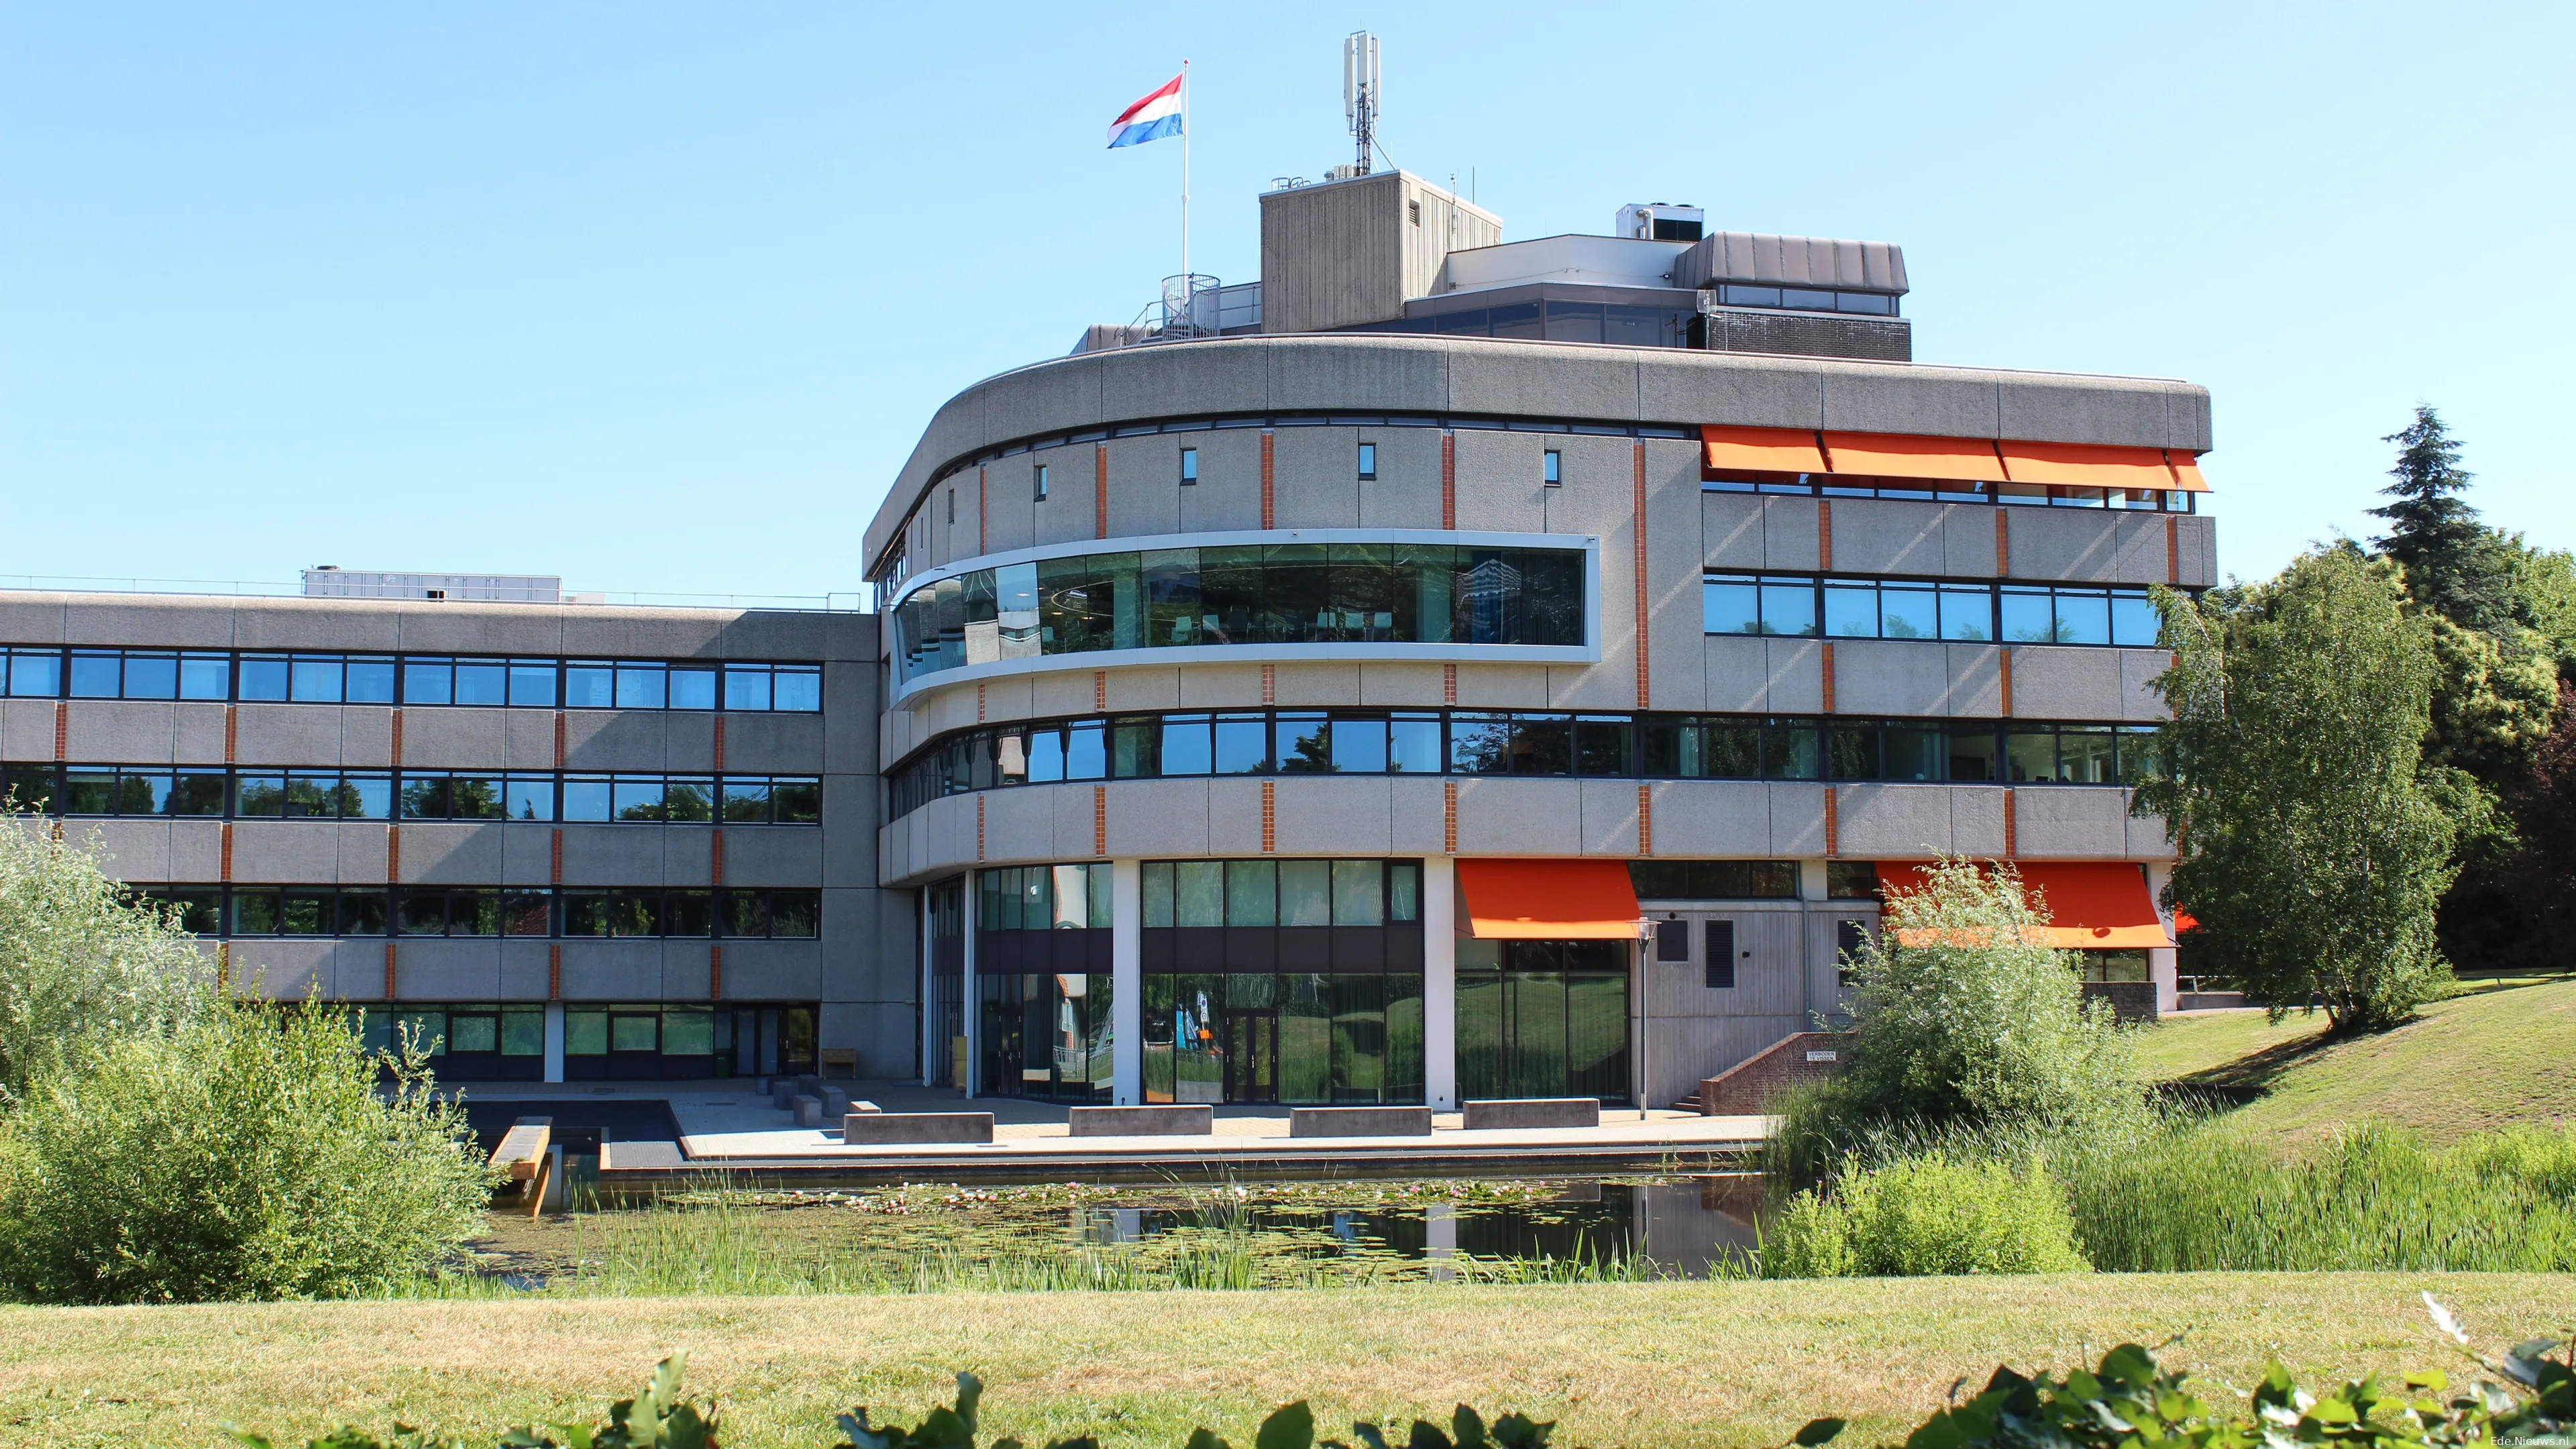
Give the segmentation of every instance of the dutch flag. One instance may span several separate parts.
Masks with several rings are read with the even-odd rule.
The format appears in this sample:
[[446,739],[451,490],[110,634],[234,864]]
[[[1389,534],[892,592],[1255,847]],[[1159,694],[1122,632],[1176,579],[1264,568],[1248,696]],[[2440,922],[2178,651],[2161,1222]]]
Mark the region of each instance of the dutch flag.
[[1114,120],[1109,129],[1108,147],[1115,149],[1182,134],[1182,90],[1185,76],[1176,76],[1173,80],[1129,106]]

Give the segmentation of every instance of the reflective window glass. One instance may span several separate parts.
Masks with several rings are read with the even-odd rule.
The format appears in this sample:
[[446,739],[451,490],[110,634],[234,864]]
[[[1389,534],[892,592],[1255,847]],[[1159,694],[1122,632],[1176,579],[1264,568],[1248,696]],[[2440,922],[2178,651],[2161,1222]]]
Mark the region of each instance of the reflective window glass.
[[1277,893],[1278,867],[1276,862],[1236,860],[1225,862],[1226,913],[1224,924],[1235,927],[1277,925]]
[[1889,724],[1882,732],[1881,745],[1882,754],[1880,778],[1903,781],[1937,781],[1943,779],[1948,749],[1946,731],[1939,726]]
[[62,656],[56,652],[12,651],[9,660],[9,690],[12,696],[58,698],[62,693]]
[[340,777],[335,773],[295,772],[288,777],[285,815],[289,818],[334,818],[337,813],[336,792]]
[[772,709],[779,711],[816,712],[821,709],[821,672],[819,668],[781,665],[773,669]]
[[562,784],[562,818],[569,822],[607,821],[613,818],[613,796],[610,780],[599,776],[569,776]]
[[403,702],[407,704],[442,705],[452,702],[452,661],[444,659],[411,658],[404,660],[401,668]]
[[551,775],[514,775],[507,778],[504,785],[504,806],[505,818],[516,821],[552,821],[555,815],[554,780]]
[[717,703],[717,671],[711,667],[674,667],[669,670],[669,708],[686,710],[713,710]]
[[2013,728],[2007,731],[2005,738],[2005,779],[2011,782],[2048,782],[2057,779],[2056,738],[2054,732],[2046,729]]
[[614,707],[613,665],[603,662],[572,661],[563,670],[563,707],[569,709],[602,709]]
[[1396,715],[1387,724],[1387,768],[1392,772],[1436,774],[1440,771],[1442,760],[1442,725],[1437,715]]
[[2119,783],[2114,761],[2113,731],[2109,726],[2085,727],[2065,726],[2059,730],[2059,766],[2057,778],[2066,783],[2093,784]]
[[2077,591],[2061,590],[2055,597],[2055,638],[2058,643],[2100,645],[2111,643],[2109,599],[2099,591]]
[[1800,637],[1813,636],[1817,632],[1816,589],[1812,583],[1802,580],[1764,580],[1760,586],[1761,602],[1761,632],[1767,635]]
[[287,778],[282,774],[243,774],[236,779],[235,814],[242,817],[281,817],[286,811]]
[[2056,630],[2049,592],[2043,589],[2005,587],[2002,591],[2000,603],[2002,638],[2009,642],[2054,642]]
[[500,660],[458,660],[454,667],[454,703],[461,706],[501,707],[507,704],[507,666]]
[[402,815],[408,819],[446,819],[451,812],[449,779],[443,774],[407,773],[403,779],[401,793]]
[[170,814],[193,816],[221,816],[225,811],[227,779],[222,771],[181,771],[175,781],[169,808]]
[[630,777],[617,777],[611,783],[614,805],[613,819],[624,821],[653,821],[663,819],[663,783],[659,778],[641,779]]
[[1174,921],[1179,927],[1214,927],[1226,924],[1225,905],[1224,863],[1216,861],[1182,861],[1174,867]]
[[116,651],[74,651],[71,657],[70,696],[74,698],[117,698],[121,688],[121,657]]
[[357,774],[343,776],[338,789],[339,814],[343,818],[376,819],[392,819],[393,787],[391,777],[380,774]]
[[1940,637],[1951,640],[1985,642],[1993,640],[1994,595],[1990,587],[1979,585],[1945,585],[1939,587]]
[[674,823],[711,823],[714,816],[714,781],[705,778],[675,777],[666,782],[665,793],[664,818]]
[[245,701],[285,701],[289,696],[289,664],[284,655],[242,655],[237,664],[238,697]]
[[1876,586],[1869,583],[1828,580],[1824,586],[1825,628],[1828,635],[1834,637],[1876,637],[1879,631],[1879,612]]
[[1338,860],[1330,862],[1332,923],[1341,926],[1378,926],[1385,918],[1385,869],[1383,863],[1373,860]]
[[1507,773],[1511,766],[1511,721],[1508,715],[1464,712],[1451,715],[1449,731],[1449,769],[1452,774]]
[[777,823],[820,823],[822,785],[820,780],[810,777],[778,777],[772,781],[773,817]]
[[509,704],[521,707],[553,708],[556,704],[557,667],[553,661],[514,659],[508,665],[507,691]]
[[1203,775],[1211,772],[1213,759],[1210,717],[1205,714],[1167,716],[1163,721],[1159,746],[1164,772],[1168,775]]
[[1329,742],[1329,726],[1321,713],[1281,713],[1276,720],[1274,759],[1281,774],[1329,773],[1334,767]]
[[1820,731],[1812,720],[1772,720],[1763,730],[1763,773],[1766,778],[1813,779],[1821,777]]
[[395,698],[395,663],[391,658],[379,656],[355,656],[344,662],[344,698],[347,702],[391,704]]
[[1106,750],[1103,720],[1083,720],[1070,723],[1066,730],[1064,778],[1068,780],[1093,780],[1106,778]]
[[495,820],[505,818],[504,781],[498,777],[459,773],[451,776],[449,781],[451,818],[469,820]]
[[1269,735],[1267,719],[1259,715],[1226,714],[1217,716],[1214,722],[1215,751],[1215,774],[1249,774],[1266,772],[1269,765]]
[[383,888],[361,887],[343,887],[339,893],[339,930],[342,935],[363,936],[381,936],[387,933],[388,921],[387,893]]
[[339,702],[343,699],[343,662],[338,656],[319,656],[299,655],[293,657],[290,664],[291,698],[296,702],[328,703]]
[[730,711],[765,711],[770,708],[771,676],[767,668],[759,665],[727,665],[723,670],[724,708]]
[[1329,725],[1331,767],[1335,772],[1372,774],[1385,772],[1387,768],[1387,720],[1365,716],[1336,716]]
[[724,782],[724,818],[730,823],[759,824],[770,820],[770,782],[764,778],[729,777]]
[[175,654],[129,652],[125,659],[123,697],[137,699],[169,699],[178,696],[178,660]]
[[2148,596],[2143,593],[2115,592],[2111,595],[2111,643],[2134,647],[2153,647],[2158,641],[2161,622]]
[[667,671],[663,665],[642,663],[619,663],[615,668],[615,707],[662,709],[667,702]]
[[1291,927],[1332,925],[1330,862],[1319,860],[1289,860],[1278,863],[1278,924]]
[[1926,585],[1891,584],[1881,585],[1878,593],[1880,616],[1879,635],[1891,639],[1936,639],[1941,637],[1933,587]]

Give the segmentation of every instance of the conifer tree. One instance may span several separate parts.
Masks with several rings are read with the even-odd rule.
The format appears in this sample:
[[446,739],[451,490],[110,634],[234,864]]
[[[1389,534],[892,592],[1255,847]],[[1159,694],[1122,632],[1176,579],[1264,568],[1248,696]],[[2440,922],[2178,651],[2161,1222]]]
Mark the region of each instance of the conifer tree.
[[2381,440],[2401,445],[2399,458],[2389,474],[2397,481],[2381,491],[2395,501],[2369,511],[2392,526],[2373,546],[2403,567],[2411,594],[2425,606],[2462,627],[2490,630],[2511,617],[2510,578],[2494,532],[2481,521],[2477,510],[2461,496],[2475,476],[2459,466],[2460,448],[2433,407],[2418,405],[2411,425]]

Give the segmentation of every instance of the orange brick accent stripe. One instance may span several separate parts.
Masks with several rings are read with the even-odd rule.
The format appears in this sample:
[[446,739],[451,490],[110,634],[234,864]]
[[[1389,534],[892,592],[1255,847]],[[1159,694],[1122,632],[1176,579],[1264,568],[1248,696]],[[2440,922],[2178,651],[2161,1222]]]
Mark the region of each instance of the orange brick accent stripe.
[[723,976],[722,945],[711,945],[710,954],[710,980],[709,995],[711,999],[720,999],[723,994],[722,984]]
[[1819,501],[1818,533],[1819,567],[1821,571],[1831,571],[1833,567],[1832,522],[1832,501],[1828,499]]
[[230,883],[232,876],[233,838],[233,823],[227,820],[221,826],[219,832],[220,841],[219,882]]
[[1444,781],[1444,853],[1452,855],[1457,853],[1458,832],[1457,809],[1458,788],[1456,781]]
[[1824,800],[1824,820],[1825,854],[1829,857],[1838,855],[1838,819],[1839,787],[1829,785]]
[[388,884],[400,883],[400,825],[388,825],[387,830],[387,871],[386,880]]
[[1260,505],[1260,527],[1266,530],[1274,527],[1274,460],[1275,438],[1272,430],[1264,429],[1260,437],[1259,467]]
[[68,704],[62,701],[57,701],[53,749],[53,759],[58,762],[67,760]]
[[1837,711],[1837,671],[1835,647],[1831,641],[1823,642],[1821,654],[1821,708],[1824,713],[1831,714]]
[[976,718],[978,723],[985,722],[987,717],[987,685],[979,682],[977,692],[977,709]]
[[1107,709],[1106,671],[1094,671],[1094,705],[1096,709]]
[[1094,857],[1106,857],[1106,787],[1094,785]]
[[1095,444],[1095,538],[1108,538],[1107,457],[1107,449],[1105,444]]
[[721,887],[724,882],[724,859],[725,831],[719,828],[711,832],[710,843],[710,885]]
[[398,999],[397,950],[396,943],[389,940],[385,946],[384,981],[384,999],[391,1001]]
[[227,764],[235,763],[237,735],[237,706],[228,704],[225,708],[225,732],[224,759]]
[[1636,707],[1641,710],[1649,708],[1651,700],[1648,620],[1649,604],[1646,490],[1646,450],[1643,441],[1633,444],[1633,578],[1636,669]]
[[549,976],[548,1001],[561,1001],[561,947],[559,943],[549,945]]
[[1444,431],[1441,436],[1441,528],[1453,531],[1456,527],[1455,439],[1454,432]]
[[1261,702],[1265,705],[1274,704],[1276,695],[1276,665],[1264,663],[1261,667]]
[[1443,704],[1454,706],[1457,702],[1457,667],[1454,663],[1444,664],[1443,689]]
[[551,831],[550,864],[550,881],[555,884],[561,884],[563,877],[563,830],[558,826]]
[[1998,578],[2010,576],[2009,527],[2009,509],[1998,505],[1995,512],[1995,573]]
[[557,770],[564,767],[567,754],[567,718],[564,711],[558,709],[554,714],[553,724],[554,760]]
[[2009,718],[2014,715],[2012,668],[2014,649],[2006,645],[2000,651],[1999,657],[2000,679],[2000,704],[2002,716]]
[[1637,788],[1639,824],[1639,854],[1650,857],[1653,853],[1652,814],[1652,792],[1650,784],[1640,783]]
[[978,794],[976,798],[976,860],[981,864],[986,858],[985,811],[986,802],[983,795]]
[[2018,856],[2017,830],[2017,802],[2015,789],[2008,787],[2003,791],[2004,815],[2004,853],[2007,858]]
[[2165,520],[2168,584],[2179,584],[2179,551],[2178,518],[2168,514]]
[[[404,711],[398,707],[390,711],[389,734],[389,757],[391,763],[398,766],[405,763],[403,749]],[[560,748],[558,754],[558,764],[560,764]]]
[[713,723],[713,765],[715,770],[722,772],[726,767],[725,753],[726,743],[726,717],[720,713],[715,716]]
[[1275,781],[1265,780],[1261,783],[1261,851],[1265,854],[1275,853],[1276,846]]

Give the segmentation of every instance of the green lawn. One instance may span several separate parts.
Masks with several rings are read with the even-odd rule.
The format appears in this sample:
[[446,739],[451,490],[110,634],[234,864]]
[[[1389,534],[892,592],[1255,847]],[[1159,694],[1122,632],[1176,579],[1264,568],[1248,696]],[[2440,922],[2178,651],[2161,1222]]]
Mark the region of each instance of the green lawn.
[[2181,1083],[2261,1093],[2230,1116],[2247,1129],[2302,1138],[2371,1115],[2418,1127],[2438,1142],[2515,1123],[2550,1125],[2576,1120],[2576,978],[2563,978],[2475,985],[2464,994],[2428,1006],[2417,1020],[2378,1036],[2339,1042],[2325,1040],[2323,1014],[2296,1013],[2273,1025],[2259,1012],[2232,1012],[2171,1019],[2143,1033],[2142,1054],[2152,1075]]
[[2483,1348],[2576,1326],[2576,1292],[2565,1278],[2496,1275],[2211,1274],[1615,1285],[1536,1289],[1442,1286],[1250,1293],[1169,1292],[239,1305],[161,1308],[0,1310],[0,1440],[14,1446],[207,1446],[222,1423],[301,1437],[350,1419],[380,1429],[396,1418],[454,1433],[597,1414],[607,1398],[630,1393],[660,1354],[687,1347],[690,1385],[721,1403],[730,1449],[834,1443],[830,1416],[858,1401],[913,1417],[964,1367],[987,1379],[986,1438],[1097,1431],[1106,1443],[1172,1449],[1199,1422],[1244,1445],[1261,1413],[1283,1400],[1313,1398],[1320,1429],[1339,1435],[1355,1415],[1443,1415],[1456,1400],[1562,1420],[1561,1445],[1775,1445],[1811,1416],[1852,1415],[1873,1444],[1940,1404],[1954,1379],[1982,1380],[1995,1363],[2061,1365],[2119,1342],[2187,1334],[2173,1361],[2240,1388],[2277,1352],[2305,1377],[2460,1362],[2435,1340],[2416,1295],[2429,1287],[2462,1316]]

